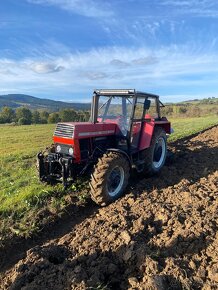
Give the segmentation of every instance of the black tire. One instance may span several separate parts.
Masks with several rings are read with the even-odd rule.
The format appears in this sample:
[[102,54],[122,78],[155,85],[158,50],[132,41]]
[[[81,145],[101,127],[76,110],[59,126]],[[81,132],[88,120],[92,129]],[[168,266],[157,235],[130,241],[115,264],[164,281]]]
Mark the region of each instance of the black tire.
[[95,166],[93,174],[91,176],[90,186],[91,190],[91,197],[94,202],[101,206],[104,206],[114,201],[120,197],[124,192],[127,186],[130,173],[130,166],[128,161],[126,157],[120,153],[114,152],[109,152],[104,154],[101,158],[99,158],[97,163]]
[[164,165],[166,160],[167,152],[167,143],[166,132],[162,128],[158,127],[154,129],[154,132],[152,138],[150,147],[144,151],[143,158],[145,163],[144,164],[144,174],[149,175],[153,175],[158,173]]

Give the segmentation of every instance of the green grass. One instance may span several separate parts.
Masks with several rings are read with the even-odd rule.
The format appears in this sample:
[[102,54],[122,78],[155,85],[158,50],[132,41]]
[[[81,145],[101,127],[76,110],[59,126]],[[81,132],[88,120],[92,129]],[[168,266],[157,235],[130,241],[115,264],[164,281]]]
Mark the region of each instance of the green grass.
[[[41,125],[19,126],[12,126],[2,125],[0,128],[1,133],[0,142],[0,230],[0,242],[5,239],[5,235],[9,237],[11,233],[23,236],[27,236],[38,230],[38,224],[42,222],[37,219],[37,214],[42,208],[49,210],[51,214],[58,214],[62,209],[66,207],[70,199],[68,199],[69,191],[64,191],[61,185],[53,187],[39,182],[35,165],[37,152],[44,149],[52,143],[52,137],[55,125]],[[81,186],[76,186],[72,187],[71,191],[75,191]],[[83,193],[81,199],[85,198]]]
[[172,128],[174,129],[174,133],[170,136],[169,141],[170,142],[175,141],[178,139],[180,139],[198,132],[207,128],[214,125],[218,124],[218,116],[205,116],[207,117],[189,118],[184,118],[170,119],[170,120],[172,124]]
[[36,153],[51,143],[51,138],[54,125],[42,125],[34,126],[30,126],[0,126],[1,133],[0,144],[0,153],[1,151],[0,160],[0,214],[6,215],[10,214],[15,210],[18,212],[27,210],[37,195],[45,197],[47,195],[54,189],[39,183],[36,173],[35,166]]
[[0,128],[1,133],[0,140],[0,148],[1,156],[16,155],[24,154],[27,155],[34,155],[38,151],[51,143],[53,131],[55,127],[54,123],[48,125],[39,125],[17,126],[1,125]]
[[[60,185],[53,187],[43,184],[39,182],[35,166],[36,156],[37,152],[43,149],[51,144],[53,132],[55,125],[42,125],[14,126],[2,125],[0,128],[1,133],[0,142],[0,235],[0,242],[4,240],[6,236],[10,237],[13,235],[28,236],[38,231],[42,222],[39,217],[39,212],[43,209],[49,211],[48,215],[59,214],[71,201],[71,191],[80,191],[84,184],[77,184],[65,193]],[[176,132],[168,139],[171,141],[181,138],[199,131],[218,123],[218,117],[207,117],[182,119],[172,119],[172,126]],[[84,192],[78,197],[84,202]]]

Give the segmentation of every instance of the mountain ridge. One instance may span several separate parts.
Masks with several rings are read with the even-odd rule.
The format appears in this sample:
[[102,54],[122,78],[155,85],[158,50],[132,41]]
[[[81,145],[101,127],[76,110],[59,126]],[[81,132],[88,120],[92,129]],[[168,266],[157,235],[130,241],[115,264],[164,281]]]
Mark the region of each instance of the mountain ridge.
[[28,107],[29,109],[36,110],[47,110],[52,112],[53,111],[59,111],[60,109],[69,108],[77,110],[90,110],[91,104],[89,103],[81,103],[77,102],[71,103],[67,102],[57,101],[49,99],[40,98],[29,95],[23,94],[9,94],[5,95],[0,95],[0,109],[5,106],[11,107],[11,108],[15,109],[22,106]]

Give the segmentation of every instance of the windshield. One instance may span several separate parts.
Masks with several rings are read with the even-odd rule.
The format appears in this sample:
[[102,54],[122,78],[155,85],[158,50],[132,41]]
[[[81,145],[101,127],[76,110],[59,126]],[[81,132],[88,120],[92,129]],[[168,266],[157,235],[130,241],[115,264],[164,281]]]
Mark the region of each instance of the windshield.
[[132,99],[131,97],[127,98],[128,97],[114,96],[100,96],[99,100],[98,111],[98,122],[116,123],[118,126],[121,132],[124,136],[126,136],[129,126],[129,122],[132,109]]

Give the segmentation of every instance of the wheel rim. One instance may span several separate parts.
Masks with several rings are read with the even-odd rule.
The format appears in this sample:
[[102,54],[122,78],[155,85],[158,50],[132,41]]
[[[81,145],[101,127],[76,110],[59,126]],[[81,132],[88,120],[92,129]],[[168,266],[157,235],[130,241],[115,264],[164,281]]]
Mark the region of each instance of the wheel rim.
[[108,177],[107,182],[107,187],[109,196],[113,197],[117,195],[120,191],[122,188],[124,180],[124,170],[122,167],[118,166],[117,166],[113,168]]
[[157,141],[155,145],[154,153],[153,158],[153,166],[157,169],[162,166],[163,163],[165,158],[166,150],[166,146],[165,139],[162,137],[160,137]]

